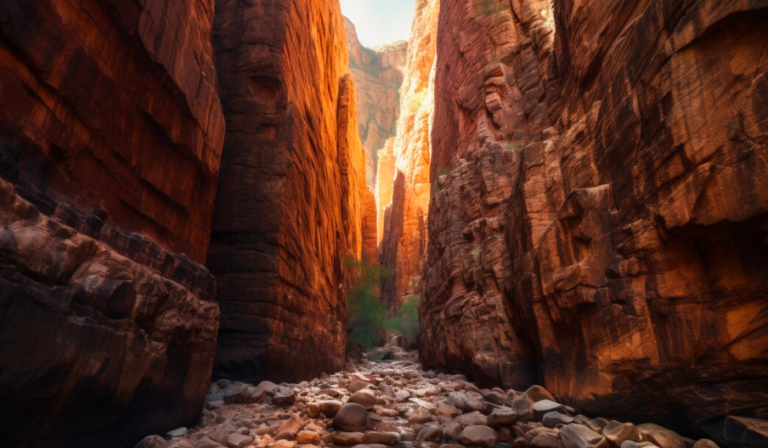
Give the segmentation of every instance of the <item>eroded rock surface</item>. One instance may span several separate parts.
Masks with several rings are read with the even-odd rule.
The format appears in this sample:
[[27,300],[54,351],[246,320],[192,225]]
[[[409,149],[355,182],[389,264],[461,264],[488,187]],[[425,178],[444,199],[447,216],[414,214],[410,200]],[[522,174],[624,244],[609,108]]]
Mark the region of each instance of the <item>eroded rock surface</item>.
[[100,207],[108,211],[111,221],[128,231],[141,233],[176,253],[185,253],[197,263],[205,262],[225,128],[217,88],[211,40],[215,0],[159,0],[150,2],[89,0],[57,1],[8,0],[0,4],[0,105],[0,139],[16,144],[20,152],[14,155],[22,177],[51,197],[76,203],[85,209]]
[[553,9],[548,1],[531,0],[520,2],[453,2],[442,4],[437,45],[436,101],[432,141],[431,179],[438,185],[429,213],[429,241],[422,306],[422,354],[427,365],[451,367],[490,383],[514,386],[540,380],[555,397],[586,412],[662,422],[677,428],[693,428],[722,441],[725,414],[759,417],[768,413],[768,307],[766,221],[768,214],[766,147],[768,128],[768,58],[766,50],[768,6],[765,1],[721,2],[702,0],[620,2],[563,0]]
[[[419,295],[421,290],[422,270],[427,240],[427,217],[430,195],[429,167],[430,163],[430,127],[434,103],[434,70],[439,0],[420,0],[416,2],[412,28],[415,32],[408,43],[408,55],[396,137],[392,145],[392,176],[388,178],[380,177],[381,181],[377,185],[377,201],[380,211],[384,206],[380,245],[381,263],[391,274],[382,280],[382,296],[395,310],[410,297]],[[391,198],[385,195],[391,192]]]
[[408,43],[400,42],[374,49],[366,48],[359,42],[355,26],[349,19],[345,18],[345,23],[349,57],[349,68],[355,82],[360,136],[366,151],[366,182],[371,191],[375,188],[378,160],[378,152],[382,150],[387,140],[395,136],[397,122],[400,109],[400,89],[403,82]]
[[259,379],[297,380],[344,367],[345,345],[346,294],[343,288],[345,258],[361,259],[364,179],[363,148],[359,141],[353,84],[348,74],[347,47],[338,1],[326,0],[308,2],[295,0],[267,1],[217,0],[216,9],[215,44],[222,99],[228,127],[208,263],[217,280],[222,316],[216,375],[253,382]]
[[[213,280],[206,270],[164,251],[140,237],[121,240],[119,230],[102,224],[95,216],[86,217],[38,192],[38,203],[55,205],[53,212],[21,198],[12,184],[0,179],[0,367],[0,393],[4,402],[0,415],[3,420],[3,444],[19,448],[49,446],[72,448],[87,446],[115,446],[132,444],[149,432],[159,432],[194,423],[202,408],[213,366],[220,309],[213,301]],[[120,241],[128,244],[119,248]]]

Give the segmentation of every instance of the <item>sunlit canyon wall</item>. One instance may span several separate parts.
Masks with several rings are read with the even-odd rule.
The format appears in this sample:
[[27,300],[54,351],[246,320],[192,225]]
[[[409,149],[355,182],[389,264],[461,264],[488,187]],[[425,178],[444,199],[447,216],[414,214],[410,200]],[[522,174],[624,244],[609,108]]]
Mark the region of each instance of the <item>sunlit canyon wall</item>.
[[216,277],[222,313],[215,375],[252,382],[263,379],[298,380],[343,368],[345,359],[347,305],[344,287],[346,259],[361,257],[363,246],[363,213],[372,207],[366,206],[364,151],[359,139],[354,87],[349,73],[344,23],[337,0],[306,1],[296,0],[266,1],[217,0],[214,42],[227,129],[208,265]]
[[427,240],[427,217],[430,195],[429,167],[430,163],[430,132],[434,101],[434,72],[438,13],[440,5],[438,0],[418,0],[415,7],[411,38],[409,42],[404,84],[401,89],[400,113],[395,140],[388,143],[381,156],[377,184],[377,192],[381,227],[380,258],[389,275],[382,280],[382,297],[394,310],[410,297],[418,297],[421,291],[422,269]]
[[436,184],[429,212],[429,239],[421,308],[422,358],[428,366],[466,372],[487,383],[518,387],[539,382],[563,401],[587,413],[639,420],[664,420],[721,439],[724,415],[768,417],[768,245],[768,167],[766,160],[768,125],[768,5],[765,1],[645,0],[633,2],[557,0],[463,1],[443,3],[438,28],[431,180]]

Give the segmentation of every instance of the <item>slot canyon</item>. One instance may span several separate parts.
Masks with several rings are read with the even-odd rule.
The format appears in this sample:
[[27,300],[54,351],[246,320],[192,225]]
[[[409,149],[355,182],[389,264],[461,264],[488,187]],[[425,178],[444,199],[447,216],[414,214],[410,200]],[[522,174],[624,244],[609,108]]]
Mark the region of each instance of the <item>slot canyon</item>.
[[[768,0],[0,0],[0,448],[768,448]],[[407,39],[370,45],[371,19],[390,32],[404,3]],[[347,14],[370,4],[381,8],[361,16]]]

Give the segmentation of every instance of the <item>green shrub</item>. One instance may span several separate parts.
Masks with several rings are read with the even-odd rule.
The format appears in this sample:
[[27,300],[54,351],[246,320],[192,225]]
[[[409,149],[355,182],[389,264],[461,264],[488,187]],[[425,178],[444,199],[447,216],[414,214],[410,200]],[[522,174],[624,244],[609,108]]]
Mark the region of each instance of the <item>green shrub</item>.
[[393,315],[384,302],[380,300],[379,288],[381,279],[387,277],[388,273],[384,267],[373,266],[354,260],[346,261],[348,276],[348,298],[349,316],[347,328],[350,343],[368,350],[384,344],[384,340],[387,331],[395,332],[401,335],[410,344],[416,343],[419,332],[419,323],[418,314],[419,298],[414,296],[409,298],[400,308],[397,315]]
[[419,317],[418,313],[419,303],[419,297],[413,296],[408,298],[404,304],[400,308],[397,315],[392,317],[387,324],[387,330],[399,333],[406,341],[409,345],[413,344],[417,341],[419,333]]
[[349,316],[347,327],[350,342],[367,349],[383,344],[386,324],[391,317],[391,313],[380,299],[379,294],[379,289],[381,278],[386,276],[385,270],[377,266],[373,266],[354,260],[347,260],[346,264],[348,276],[348,298]]

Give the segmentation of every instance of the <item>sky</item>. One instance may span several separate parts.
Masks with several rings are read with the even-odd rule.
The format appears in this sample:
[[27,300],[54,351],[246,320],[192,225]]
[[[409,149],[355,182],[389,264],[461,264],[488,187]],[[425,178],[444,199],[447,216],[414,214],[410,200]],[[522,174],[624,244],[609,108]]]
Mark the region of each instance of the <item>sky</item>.
[[415,0],[340,0],[342,13],[355,24],[360,42],[366,47],[373,48],[400,40],[405,40],[409,38],[415,4]]

